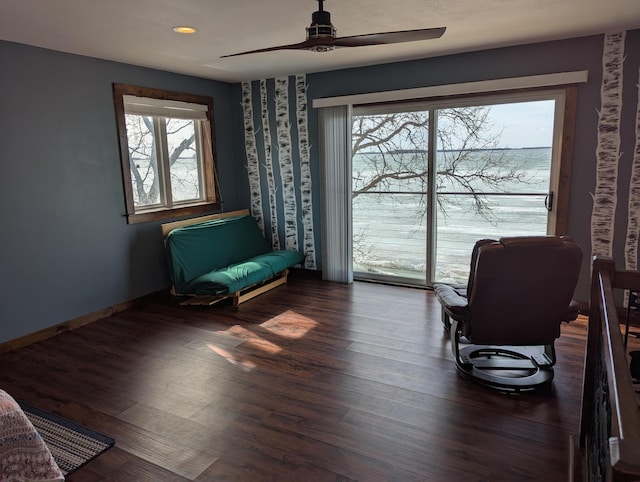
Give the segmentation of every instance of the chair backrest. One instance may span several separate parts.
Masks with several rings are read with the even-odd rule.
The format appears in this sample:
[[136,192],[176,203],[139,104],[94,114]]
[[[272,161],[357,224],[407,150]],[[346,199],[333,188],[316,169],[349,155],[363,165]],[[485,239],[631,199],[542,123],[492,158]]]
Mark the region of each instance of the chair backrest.
[[506,237],[499,240],[481,240],[474,246],[467,294],[471,319],[465,333],[474,344],[544,345],[553,342],[560,334],[560,326],[567,314],[579,277],[582,258],[582,251],[572,238],[555,236],[531,236],[527,237]]

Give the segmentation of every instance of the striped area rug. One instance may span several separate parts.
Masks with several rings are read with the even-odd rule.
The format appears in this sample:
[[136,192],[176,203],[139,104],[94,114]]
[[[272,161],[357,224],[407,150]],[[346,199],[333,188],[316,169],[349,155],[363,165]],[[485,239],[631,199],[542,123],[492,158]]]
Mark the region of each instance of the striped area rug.
[[65,476],[70,474],[113,446],[115,443],[114,439],[57,415],[41,410],[20,400],[18,403],[28,418],[42,437],[59,467]]

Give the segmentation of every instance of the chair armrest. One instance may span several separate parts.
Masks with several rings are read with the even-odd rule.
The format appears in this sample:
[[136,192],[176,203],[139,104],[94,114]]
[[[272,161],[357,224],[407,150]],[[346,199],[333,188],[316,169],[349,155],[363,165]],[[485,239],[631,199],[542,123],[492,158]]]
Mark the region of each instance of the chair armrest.
[[470,314],[468,306],[468,301],[466,297],[466,287],[462,285],[452,285],[435,283],[433,288],[436,296],[446,313],[453,318],[459,321],[466,321],[470,318]]

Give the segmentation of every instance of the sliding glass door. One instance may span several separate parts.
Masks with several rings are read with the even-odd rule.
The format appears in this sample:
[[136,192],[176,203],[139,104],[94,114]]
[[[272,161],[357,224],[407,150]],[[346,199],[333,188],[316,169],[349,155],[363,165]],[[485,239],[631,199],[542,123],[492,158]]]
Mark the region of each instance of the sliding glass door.
[[361,278],[370,277],[412,284],[424,284],[426,265],[427,228],[425,215],[428,208],[429,162],[428,157],[429,111],[411,111],[383,113],[376,113],[369,110],[368,114],[354,115],[352,131],[353,140],[352,153],[353,187],[352,191],[353,213],[353,247],[354,275]]
[[543,94],[494,97],[460,101],[386,105],[354,108],[352,131],[353,268],[356,279],[368,279],[427,287],[436,281],[466,282],[470,252],[476,240],[491,237],[553,233],[555,215],[553,197],[556,189],[563,109],[562,92],[547,92]]

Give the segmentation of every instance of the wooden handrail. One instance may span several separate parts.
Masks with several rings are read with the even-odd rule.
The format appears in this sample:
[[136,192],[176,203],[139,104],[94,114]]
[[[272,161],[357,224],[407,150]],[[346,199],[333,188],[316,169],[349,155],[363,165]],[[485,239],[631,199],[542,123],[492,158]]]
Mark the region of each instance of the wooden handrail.
[[630,271],[616,271],[613,258],[594,257],[592,275],[588,332],[583,388],[580,436],[580,449],[583,466],[581,470],[585,480],[594,481],[640,480],[640,405],[634,389],[614,298],[614,289],[628,289],[640,292],[640,272]]

